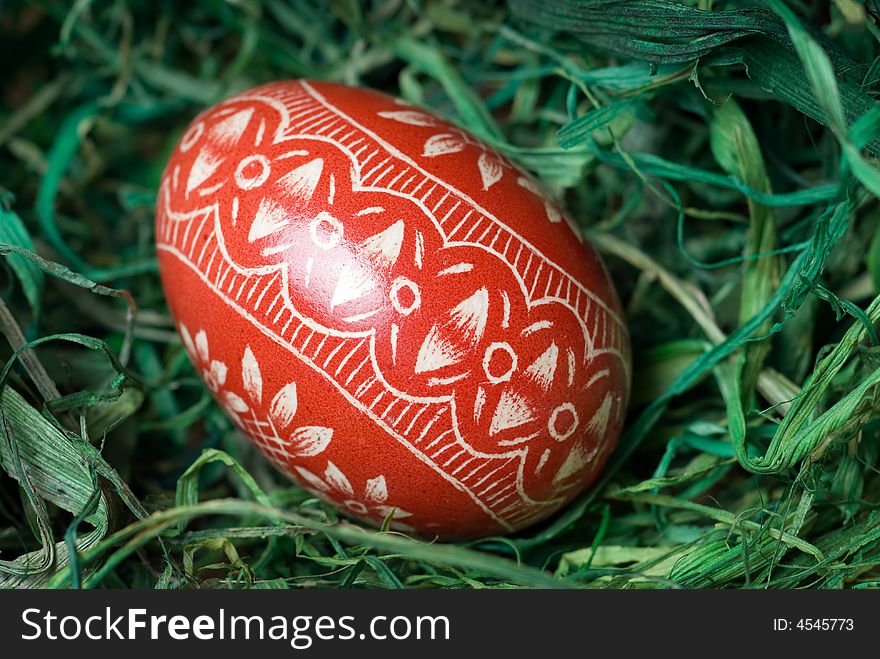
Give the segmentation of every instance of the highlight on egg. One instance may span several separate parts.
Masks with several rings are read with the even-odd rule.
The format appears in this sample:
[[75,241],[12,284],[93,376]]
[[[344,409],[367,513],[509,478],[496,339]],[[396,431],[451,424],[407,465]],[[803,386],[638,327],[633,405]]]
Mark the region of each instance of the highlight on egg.
[[595,251],[582,241],[563,210],[545,196],[529,175],[471,134],[425,110],[375,91],[300,79],[264,85],[225,100],[197,116],[179,142],[163,174],[157,206],[157,250],[164,289],[182,341],[200,375],[228,416],[280,470],[349,517],[431,538],[458,539],[513,532],[547,518],[594,482],[621,432],[630,386],[630,343],[613,283]]

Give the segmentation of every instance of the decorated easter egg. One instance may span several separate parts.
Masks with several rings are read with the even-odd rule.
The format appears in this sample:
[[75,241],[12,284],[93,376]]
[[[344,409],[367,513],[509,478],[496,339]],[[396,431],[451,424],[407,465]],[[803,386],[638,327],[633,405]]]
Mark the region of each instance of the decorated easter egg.
[[595,480],[613,447],[623,422],[630,385],[628,336],[615,290],[597,253],[580,239],[563,210],[542,194],[533,178],[477,138],[433,114],[378,92],[328,83],[301,80],[266,84],[223,101],[195,118],[173,152],[162,178],[157,207],[156,242],[164,290],[184,345],[201,376],[229,417],[281,471],[349,517],[430,537],[469,538],[516,531],[551,515]]

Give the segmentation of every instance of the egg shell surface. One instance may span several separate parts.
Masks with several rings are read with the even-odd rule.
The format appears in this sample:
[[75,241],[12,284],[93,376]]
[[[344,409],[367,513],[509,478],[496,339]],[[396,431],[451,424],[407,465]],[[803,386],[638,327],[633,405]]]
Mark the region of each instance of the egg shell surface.
[[533,178],[477,138],[429,112],[375,91],[323,82],[299,80],[267,84],[235,96],[200,113],[185,132],[164,171],[157,204],[156,241],[163,287],[183,343],[204,382],[231,419],[281,471],[350,517],[432,538],[463,539],[512,532],[547,518],[593,482],[613,448],[623,424],[630,384],[630,347],[618,297],[598,254],[580,239],[563,210],[543,195]]

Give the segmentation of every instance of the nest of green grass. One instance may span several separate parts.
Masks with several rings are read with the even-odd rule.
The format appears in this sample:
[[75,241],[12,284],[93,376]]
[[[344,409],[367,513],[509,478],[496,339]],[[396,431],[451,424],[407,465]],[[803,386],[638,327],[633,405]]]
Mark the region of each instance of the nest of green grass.
[[[880,585],[880,445],[878,321],[880,314],[880,108],[880,4],[875,0],[582,0],[513,0],[507,5],[468,0],[200,1],[192,2],[12,0],[0,14],[0,341],[0,585],[9,587],[316,588],[453,588],[568,587],[607,588],[865,588]],[[153,210],[160,173],[173,146],[195,113],[233,93],[270,80],[301,77],[324,79],[381,89],[448,116],[535,174],[603,253],[624,301],[635,350],[633,399],[624,435],[599,483],[554,519],[514,536],[457,544],[432,543],[354,525],[274,472],[213,403],[182,350],[163,299],[153,247]]]

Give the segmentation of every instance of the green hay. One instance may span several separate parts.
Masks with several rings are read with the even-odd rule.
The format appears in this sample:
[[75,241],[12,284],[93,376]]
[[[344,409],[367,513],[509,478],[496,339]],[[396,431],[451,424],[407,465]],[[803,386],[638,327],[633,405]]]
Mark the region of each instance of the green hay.
[[[469,0],[158,2],[141,0],[38,0],[0,4],[0,331],[0,467],[0,587],[318,588],[701,587],[746,588],[873,588],[880,584],[880,345],[880,208],[880,108],[880,4],[874,0],[713,1],[513,0],[507,6]],[[514,536],[458,545],[426,542],[354,525],[275,473],[214,405],[185,356],[163,301],[152,244],[154,194],[165,159],[190,119],[205,106],[263,81],[301,76],[361,84],[396,94],[445,114],[538,175],[603,253],[624,298],[636,353],[633,400],[625,435],[599,483],[549,523]]]

